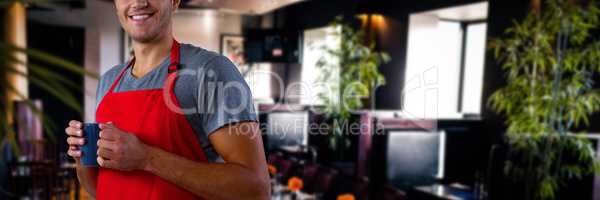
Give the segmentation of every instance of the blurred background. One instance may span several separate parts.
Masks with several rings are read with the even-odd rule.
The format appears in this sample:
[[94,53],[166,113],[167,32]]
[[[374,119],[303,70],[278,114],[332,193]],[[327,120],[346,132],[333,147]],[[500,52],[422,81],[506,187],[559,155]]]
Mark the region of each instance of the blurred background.
[[[236,64],[250,86],[259,118],[273,185],[273,199],[564,199],[600,200],[600,188],[598,142],[600,97],[596,95],[600,53],[598,40],[598,3],[590,0],[404,0],[184,0],[173,18],[175,39],[183,43],[189,43],[225,55]],[[0,36],[2,96],[2,127],[0,149],[0,199],[93,199],[77,183],[73,160],[66,155],[67,146],[64,128],[70,119],[94,122],[98,76],[131,58],[131,41],[118,22],[112,1],[96,0],[37,1],[4,1],[0,3],[1,17]],[[360,87],[350,89],[356,97],[340,97],[339,89],[357,82]]]

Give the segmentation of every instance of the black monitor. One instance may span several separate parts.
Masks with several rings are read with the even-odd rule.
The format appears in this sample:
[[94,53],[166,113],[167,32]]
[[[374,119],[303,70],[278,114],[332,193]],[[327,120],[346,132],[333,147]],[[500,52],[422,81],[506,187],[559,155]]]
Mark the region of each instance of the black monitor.
[[299,32],[276,29],[243,29],[244,41],[244,57],[248,63],[270,62],[287,63],[298,63],[300,55],[299,44],[301,41],[301,36]]
[[429,185],[433,184],[438,180],[443,178],[444,170],[444,162],[445,134],[442,130],[441,132],[426,130],[397,130],[393,131],[388,131],[387,136],[386,169],[385,177],[388,183],[393,185],[401,189],[408,190],[416,186]]
[[270,151],[284,146],[306,146],[308,143],[308,111],[297,111],[295,112],[276,112],[268,113],[266,119],[267,123],[266,124],[265,131],[266,135],[267,147]]

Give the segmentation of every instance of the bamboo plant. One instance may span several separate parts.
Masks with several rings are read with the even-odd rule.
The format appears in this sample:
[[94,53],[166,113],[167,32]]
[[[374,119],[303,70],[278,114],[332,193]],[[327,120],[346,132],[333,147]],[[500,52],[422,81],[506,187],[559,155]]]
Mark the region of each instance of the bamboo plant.
[[555,199],[560,189],[564,187],[569,179],[579,179],[586,175],[600,172],[600,166],[590,141],[584,137],[585,132],[584,128],[589,124],[590,116],[600,110],[600,93],[594,86],[594,78],[600,70],[600,38],[592,33],[600,24],[600,11],[597,0],[584,1],[548,0],[543,2],[541,9],[531,11],[523,21],[515,21],[513,26],[506,31],[503,37],[490,40],[489,44],[506,73],[507,85],[494,92],[489,100],[489,105],[498,113],[505,117],[507,127],[506,138],[509,146],[508,159],[505,164],[504,172],[515,181],[525,185],[524,191],[525,199]]
[[318,82],[328,83],[328,91],[319,94],[319,98],[324,102],[326,118],[331,122],[331,130],[328,134],[330,148],[339,152],[349,147],[351,141],[344,134],[346,128],[351,118],[351,114],[359,109],[364,108],[364,101],[370,98],[376,88],[385,84],[385,78],[378,68],[382,64],[389,62],[390,58],[387,53],[375,50],[375,42],[369,42],[366,33],[362,28],[357,30],[349,24],[344,23],[341,17],[337,17],[334,21],[330,23],[331,27],[339,28],[339,31],[333,32],[334,36],[340,39],[340,44],[336,47],[331,47],[325,46],[320,48],[326,53],[317,61],[316,67],[321,70],[321,74],[318,78]]

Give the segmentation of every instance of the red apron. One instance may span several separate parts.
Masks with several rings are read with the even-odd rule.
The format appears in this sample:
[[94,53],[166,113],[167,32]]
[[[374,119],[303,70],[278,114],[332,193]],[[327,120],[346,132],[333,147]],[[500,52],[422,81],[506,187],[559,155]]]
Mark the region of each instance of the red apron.
[[[120,92],[112,92],[127,69],[134,63],[135,58],[123,69],[99,104],[96,114],[96,120],[100,123],[112,122],[118,129],[134,134],[144,143],[184,157],[188,159],[200,162],[207,162],[205,154],[199,143],[195,132],[184,115],[178,110],[169,109],[165,101],[168,97],[179,110],[180,106],[173,91],[174,83],[176,79],[176,72],[179,65],[179,45],[178,41],[173,41],[171,52],[171,61],[168,76],[162,89],[154,89]],[[123,171],[100,168],[97,185],[96,196],[98,200],[133,199],[151,200],[168,199],[178,200],[191,199],[200,199],[192,193],[152,174],[141,170]]]

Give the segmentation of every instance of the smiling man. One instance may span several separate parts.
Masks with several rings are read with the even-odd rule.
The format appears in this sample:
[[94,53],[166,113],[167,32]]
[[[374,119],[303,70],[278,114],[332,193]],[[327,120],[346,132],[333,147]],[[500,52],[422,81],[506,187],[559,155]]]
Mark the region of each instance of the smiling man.
[[101,129],[98,145],[98,168],[83,166],[80,162],[81,152],[78,148],[85,143],[82,132],[82,122],[72,120],[67,127],[69,149],[68,154],[76,160],[78,177],[84,188],[99,200],[112,199],[269,199],[270,185],[262,143],[249,89],[236,67],[225,57],[198,47],[177,42],[172,36],[172,15],[179,5],[180,0],[115,0],[116,12],[122,27],[133,39],[134,58],[128,63],[115,66],[103,75],[98,88],[96,117]]

